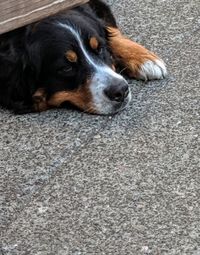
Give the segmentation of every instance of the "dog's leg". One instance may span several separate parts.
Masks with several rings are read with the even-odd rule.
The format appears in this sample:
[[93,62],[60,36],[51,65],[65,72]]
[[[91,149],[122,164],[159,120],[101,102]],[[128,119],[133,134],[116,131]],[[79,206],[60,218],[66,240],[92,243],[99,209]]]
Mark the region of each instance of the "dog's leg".
[[164,78],[166,76],[167,72],[164,62],[157,56],[153,53],[146,49],[142,46],[134,42],[122,35],[118,28],[107,27],[110,34],[109,43],[112,52],[118,63],[127,69],[127,72],[130,77],[147,81],[147,80],[160,79]]

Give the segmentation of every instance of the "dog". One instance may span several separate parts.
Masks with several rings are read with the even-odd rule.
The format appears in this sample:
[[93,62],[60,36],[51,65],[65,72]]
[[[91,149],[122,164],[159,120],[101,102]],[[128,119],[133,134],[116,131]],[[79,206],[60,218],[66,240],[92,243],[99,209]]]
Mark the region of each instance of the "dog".
[[7,33],[0,36],[0,106],[11,110],[18,114],[22,114],[34,112],[40,112],[57,107],[61,107],[67,102],[77,107],[81,110],[89,113],[107,115],[116,113],[123,110],[128,105],[131,100],[131,94],[129,86],[126,80],[120,74],[116,72],[116,68],[119,66],[125,70],[129,77],[141,80],[163,79],[167,73],[166,67],[163,61],[157,56],[142,46],[132,41],[122,34],[113,15],[109,6],[102,1],[98,0],[90,0],[88,3],[70,10],[62,12],[56,15]]

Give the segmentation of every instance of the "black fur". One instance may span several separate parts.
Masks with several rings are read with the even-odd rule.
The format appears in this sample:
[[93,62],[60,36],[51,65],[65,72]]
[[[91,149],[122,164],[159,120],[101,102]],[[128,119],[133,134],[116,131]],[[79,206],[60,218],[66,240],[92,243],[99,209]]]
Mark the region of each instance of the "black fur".
[[110,26],[117,27],[116,22],[108,6],[101,1],[97,0],[91,0],[88,4],[43,20],[0,36],[0,104],[1,106],[12,110],[17,113],[26,113],[34,111],[33,104],[33,95],[39,88],[44,87],[48,98],[57,91],[68,90],[73,90],[85,83],[87,79],[91,76],[92,72],[91,68],[84,59],[80,57],[77,64],[67,62],[64,56],[65,52],[73,45],[77,52],[79,51],[78,47],[71,36],[69,32],[63,29],[56,24],[60,22],[71,25],[82,31],[81,32],[82,39],[86,42],[91,36],[95,35],[100,40],[100,45],[98,49],[92,52],[94,58],[100,59],[109,65],[112,65],[109,49],[107,44],[108,34],[106,26]]

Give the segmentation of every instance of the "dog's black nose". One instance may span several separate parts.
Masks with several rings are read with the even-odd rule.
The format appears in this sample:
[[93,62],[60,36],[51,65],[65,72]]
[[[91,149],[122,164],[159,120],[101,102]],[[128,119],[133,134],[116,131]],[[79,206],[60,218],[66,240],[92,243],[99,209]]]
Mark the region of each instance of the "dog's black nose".
[[120,81],[115,82],[115,84],[111,85],[107,88],[104,91],[105,95],[112,101],[121,102],[123,102],[128,95],[129,93],[129,88],[128,84],[125,81],[121,80],[123,81],[118,82]]

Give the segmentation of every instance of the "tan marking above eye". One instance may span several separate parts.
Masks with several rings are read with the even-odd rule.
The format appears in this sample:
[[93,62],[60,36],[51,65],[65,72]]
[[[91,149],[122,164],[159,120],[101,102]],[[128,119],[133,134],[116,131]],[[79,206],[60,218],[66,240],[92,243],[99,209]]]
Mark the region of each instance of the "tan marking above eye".
[[99,43],[96,37],[91,37],[89,42],[91,47],[91,48],[95,50],[98,49],[99,45]]
[[68,51],[67,51],[65,55],[68,60],[69,61],[73,63],[77,62],[78,58],[78,57],[76,53],[77,52],[72,51],[74,50],[70,50]]

